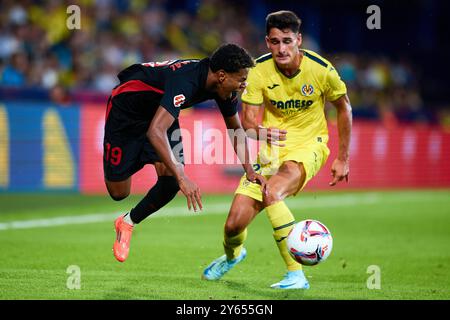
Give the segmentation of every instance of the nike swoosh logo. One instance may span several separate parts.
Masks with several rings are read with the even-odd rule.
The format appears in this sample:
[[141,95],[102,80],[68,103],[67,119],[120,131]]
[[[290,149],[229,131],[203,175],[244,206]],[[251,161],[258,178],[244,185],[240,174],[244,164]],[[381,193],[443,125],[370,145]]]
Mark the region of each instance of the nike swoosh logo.
[[273,89],[278,86],[280,85],[278,84],[274,84],[271,86],[266,87],[269,89]]
[[280,242],[287,238],[287,236],[283,237],[281,239],[277,240],[276,241],[276,242]]
[[[295,285],[297,283],[295,282],[287,285],[280,285],[281,290],[282,289],[286,289],[291,287]],[[301,288],[307,289],[310,287],[306,284],[304,284]],[[300,287],[295,287],[298,288],[300,289]]]

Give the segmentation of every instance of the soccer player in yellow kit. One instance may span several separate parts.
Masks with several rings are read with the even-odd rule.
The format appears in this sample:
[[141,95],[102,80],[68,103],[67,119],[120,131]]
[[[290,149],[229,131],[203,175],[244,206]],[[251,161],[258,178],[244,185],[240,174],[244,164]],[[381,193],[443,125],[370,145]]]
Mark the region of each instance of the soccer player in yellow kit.
[[[292,11],[278,11],[268,15],[266,19],[266,45],[271,52],[256,59],[257,65],[248,73],[248,85],[242,96],[243,107],[242,122],[244,128],[254,133],[254,138],[268,141],[267,147],[261,149],[254,169],[268,179],[264,189],[259,184],[248,182],[243,176],[236,191],[225,225],[223,242],[225,254],[211,263],[203,272],[203,278],[209,280],[217,280],[246,257],[246,249],[242,246],[247,235],[247,227],[255,216],[265,208],[274,231],[273,235],[288,271],[282,280],[272,285],[271,288],[288,289],[309,289],[309,284],[302,270],[302,266],[289,255],[285,239],[295,223],[295,218],[284,202],[284,198],[297,194],[325,163],[330,152],[327,146],[328,138],[327,124],[324,112],[325,100],[329,101],[336,107],[339,141],[339,152],[331,167],[332,180],[329,186],[333,186],[339,181],[348,180],[349,168],[349,149],[352,119],[350,102],[346,93],[346,87],[331,63],[312,51],[301,49],[302,37],[299,32],[301,21]],[[265,106],[262,127],[258,122],[257,117],[261,106]]]

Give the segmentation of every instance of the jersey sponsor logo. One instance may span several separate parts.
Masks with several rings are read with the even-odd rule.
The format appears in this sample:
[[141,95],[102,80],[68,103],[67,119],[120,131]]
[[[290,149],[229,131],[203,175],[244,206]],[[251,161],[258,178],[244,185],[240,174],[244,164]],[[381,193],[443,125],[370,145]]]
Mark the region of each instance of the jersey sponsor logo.
[[312,85],[311,84],[307,85],[306,84],[302,86],[301,91],[304,96],[309,96],[313,94],[314,93],[314,89]]
[[280,85],[278,84],[274,84],[271,86],[266,87],[271,90]]
[[313,104],[313,100],[298,100],[290,99],[292,100],[284,101],[280,101],[270,100],[271,104],[277,108],[278,109],[283,109],[281,110],[290,109],[307,109]]
[[185,96],[183,94],[179,94],[179,95],[174,96],[173,101],[174,106],[176,107],[180,107],[185,101]]

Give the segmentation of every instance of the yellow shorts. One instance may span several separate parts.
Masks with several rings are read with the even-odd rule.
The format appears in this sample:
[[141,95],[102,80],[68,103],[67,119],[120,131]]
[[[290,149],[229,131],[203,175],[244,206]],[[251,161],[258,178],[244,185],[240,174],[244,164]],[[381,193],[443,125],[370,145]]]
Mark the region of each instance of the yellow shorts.
[[[276,158],[269,162],[263,160],[271,157],[265,156],[266,150],[260,153],[258,157],[257,163],[253,165],[254,170],[268,179],[277,172],[279,167],[286,161],[293,161],[303,164],[306,173],[306,177],[303,185],[299,187],[298,191],[302,190],[309,180],[310,180],[316,175],[326,162],[330,153],[330,151],[325,143],[313,142],[306,146],[302,146],[293,148],[280,147]],[[244,173],[234,194],[239,194],[246,195],[258,201],[262,201],[262,194],[259,184],[248,181]]]

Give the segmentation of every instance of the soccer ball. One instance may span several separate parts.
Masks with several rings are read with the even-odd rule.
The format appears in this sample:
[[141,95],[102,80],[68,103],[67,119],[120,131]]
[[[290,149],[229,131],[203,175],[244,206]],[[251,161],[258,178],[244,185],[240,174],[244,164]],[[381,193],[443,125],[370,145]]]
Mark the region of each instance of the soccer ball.
[[296,223],[288,235],[287,240],[287,247],[290,254],[295,260],[303,265],[307,265],[310,266],[315,265],[327,259],[331,252],[333,242],[331,234],[329,230],[325,225],[318,221],[308,219]]

